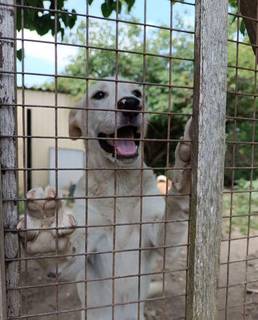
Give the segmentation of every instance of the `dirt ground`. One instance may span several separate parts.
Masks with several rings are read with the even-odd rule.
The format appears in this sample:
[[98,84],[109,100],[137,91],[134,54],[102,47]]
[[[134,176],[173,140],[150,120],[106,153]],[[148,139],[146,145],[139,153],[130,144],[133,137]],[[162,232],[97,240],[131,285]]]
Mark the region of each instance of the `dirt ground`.
[[[229,268],[226,263],[228,256],[228,242],[222,242],[221,255],[221,262],[219,286],[222,287],[227,287],[227,278],[229,287],[227,296],[225,288],[219,289],[218,302],[218,320],[258,320],[258,238],[252,238],[249,244],[249,262],[240,262],[232,263],[236,260],[244,260],[246,256],[246,250],[247,244],[246,239],[231,241],[231,245],[229,257],[231,262]],[[172,271],[182,269],[186,268],[186,255],[184,250],[181,250],[180,257],[176,263],[172,263],[169,252],[167,252],[167,265],[171,271],[166,275],[166,299],[148,301],[145,307],[145,316],[146,320],[179,320],[185,318],[185,271]],[[31,289],[23,290],[23,314],[36,314],[54,312],[58,302],[59,310],[66,310],[80,308],[78,297],[76,293],[75,285],[59,286],[58,300],[56,297],[56,291],[55,287],[46,287],[38,289]],[[53,281],[41,272],[39,267],[35,264],[29,266],[28,273],[31,284],[40,284]],[[79,312],[71,312],[56,316],[38,316],[33,319],[40,320],[50,320],[54,319],[71,320],[79,320],[80,316]],[[238,238],[239,234],[235,233],[232,238]],[[162,262],[157,261],[157,266]],[[247,281],[247,286],[243,285]]]

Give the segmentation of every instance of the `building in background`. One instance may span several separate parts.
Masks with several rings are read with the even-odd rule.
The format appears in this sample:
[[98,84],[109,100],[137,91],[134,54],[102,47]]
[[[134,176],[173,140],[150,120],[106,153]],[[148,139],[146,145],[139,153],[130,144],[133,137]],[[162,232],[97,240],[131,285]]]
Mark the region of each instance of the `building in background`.
[[[83,172],[77,168],[85,168],[83,140],[73,140],[69,139],[68,128],[68,120],[70,109],[76,105],[71,96],[66,94],[58,93],[56,98],[54,92],[32,89],[18,90],[17,94],[18,108],[17,116],[18,128],[18,165],[19,169],[28,169],[33,168],[33,170],[25,170],[19,171],[18,180],[19,178],[19,193],[25,191],[33,187],[50,185],[55,186],[58,182],[58,189],[66,191],[79,179]],[[74,169],[55,171],[56,166],[59,169],[65,169],[72,168]],[[54,108],[56,104],[59,108]]]

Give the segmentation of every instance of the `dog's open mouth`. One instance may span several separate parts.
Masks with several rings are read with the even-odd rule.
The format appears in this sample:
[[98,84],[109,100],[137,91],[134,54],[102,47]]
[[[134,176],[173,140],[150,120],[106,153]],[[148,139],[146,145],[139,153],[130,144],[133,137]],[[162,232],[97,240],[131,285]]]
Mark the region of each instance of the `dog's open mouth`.
[[115,133],[108,135],[103,133],[99,133],[98,137],[101,138],[99,141],[100,146],[107,152],[111,154],[119,159],[125,159],[134,158],[138,156],[138,150],[140,134],[137,127],[133,126],[124,126],[126,127],[119,128],[116,135],[118,139],[115,139]]

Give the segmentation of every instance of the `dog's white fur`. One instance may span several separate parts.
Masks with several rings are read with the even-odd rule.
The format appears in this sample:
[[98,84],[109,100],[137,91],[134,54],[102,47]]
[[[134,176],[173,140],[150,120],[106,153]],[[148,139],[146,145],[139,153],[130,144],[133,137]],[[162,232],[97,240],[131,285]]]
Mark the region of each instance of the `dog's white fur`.
[[[134,90],[140,90],[136,84],[118,83],[117,87],[113,81],[104,81],[92,86],[89,90],[88,96],[79,105],[80,110],[73,110],[70,115],[69,131],[71,138],[87,137],[85,144],[88,168],[93,169],[81,178],[76,187],[75,197],[76,197],[73,213],[79,227],[71,234],[64,235],[69,239],[69,245],[63,245],[64,234],[58,235],[58,244],[61,253],[75,253],[74,257],[59,261],[58,270],[63,278],[77,280],[79,297],[84,308],[86,296],[87,306],[86,316],[83,311],[81,319],[94,320],[129,320],[144,319],[144,308],[143,303],[137,303],[138,300],[144,300],[147,296],[149,284],[151,276],[145,275],[152,271],[155,254],[154,248],[163,244],[161,235],[163,224],[156,222],[161,222],[164,216],[165,203],[156,186],[156,178],[151,170],[141,170],[142,166],[147,169],[142,160],[141,144],[137,158],[120,160],[103,150],[95,139],[100,131],[111,135],[116,128],[125,125],[125,119],[120,111],[115,117],[116,101],[132,95]],[[33,242],[34,246],[29,253],[33,254],[54,251],[53,247],[56,242],[55,233],[43,230],[38,235],[27,238],[27,243]],[[42,203],[39,210],[40,214],[35,216],[28,212],[31,229],[55,225],[54,214],[51,221],[47,224],[41,221],[49,221],[49,217],[44,215],[44,209],[47,204]],[[63,209],[62,213],[59,217],[59,227],[74,227],[75,223],[70,213]],[[140,113],[136,120],[143,137],[147,122],[146,116]],[[99,100],[91,98],[99,89],[108,95],[103,99]],[[36,203],[34,199],[42,197],[42,193],[35,191],[33,195],[29,194],[31,198],[29,208]],[[18,225],[18,229],[25,229],[24,219]],[[99,111],[102,107],[110,111]],[[48,265],[48,271],[51,271],[52,265]],[[85,277],[90,281],[85,285]],[[112,309],[112,303],[117,305]],[[141,98],[141,105],[145,105]],[[93,308],[97,306],[102,306],[102,308]],[[85,196],[90,198],[85,201]],[[45,242],[44,247],[41,238]],[[52,271],[55,272],[55,264]],[[140,278],[137,274],[143,274]],[[87,229],[82,227],[88,225]],[[99,170],[104,168],[108,170]]]

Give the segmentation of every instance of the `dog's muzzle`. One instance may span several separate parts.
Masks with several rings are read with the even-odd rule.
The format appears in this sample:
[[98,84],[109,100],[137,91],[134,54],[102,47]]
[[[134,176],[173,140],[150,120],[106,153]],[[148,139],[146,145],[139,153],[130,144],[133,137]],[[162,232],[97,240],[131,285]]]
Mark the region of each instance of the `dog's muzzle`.
[[141,100],[137,98],[132,96],[127,96],[129,97],[124,97],[118,101],[117,106],[117,110],[121,113],[120,120],[120,126],[114,133],[110,134],[106,134],[102,132],[98,133],[99,143],[102,149],[108,153],[111,153],[115,158],[120,159],[130,159],[138,157],[138,151],[140,135],[140,128],[138,115],[141,113],[142,107]]
[[115,158],[120,159],[130,159],[138,157],[138,151],[140,135],[139,128],[134,126],[125,126],[118,129],[115,133],[108,135],[104,133],[99,133],[98,137],[99,139],[99,143],[102,149],[108,153],[111,153]]
[[128,96],[130,97],[125,97],[119,100],[117,104],[117,109],[121,111],[124,118],[125,117],[131,119],[137,117],[142,109],[141,101],[137,98]]

